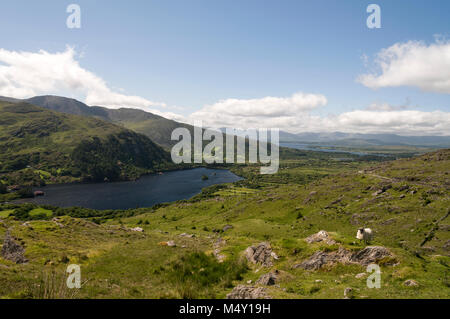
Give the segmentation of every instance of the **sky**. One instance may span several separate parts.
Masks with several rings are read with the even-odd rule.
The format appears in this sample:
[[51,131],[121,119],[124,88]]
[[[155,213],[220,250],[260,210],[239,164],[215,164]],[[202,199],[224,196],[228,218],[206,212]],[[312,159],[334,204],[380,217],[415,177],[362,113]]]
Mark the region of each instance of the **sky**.
[[[395,133],[403,135],[450,135],[450,2],[446,0],[422,1],[417,0],[373,1],[354,0],[337,1],[178,0],[152,1],[58,0],[24,1],[16,0],[2,3],[0,14],[0,95],[19,98],[51,94],[76,98],[90,105],[98,105],[112,108],[129,107],[142,109],[183,122],[203,121],[206,126],[246,128],[275,127],[292,132],[322,132]],[[81,28],[68,29],[66,21],[70,15],[66,10],[71,3],[78,4],[81,10]],[[366,10],[371,3],[380,5],[381,28],[368,29],[366,21],[370,14]]]

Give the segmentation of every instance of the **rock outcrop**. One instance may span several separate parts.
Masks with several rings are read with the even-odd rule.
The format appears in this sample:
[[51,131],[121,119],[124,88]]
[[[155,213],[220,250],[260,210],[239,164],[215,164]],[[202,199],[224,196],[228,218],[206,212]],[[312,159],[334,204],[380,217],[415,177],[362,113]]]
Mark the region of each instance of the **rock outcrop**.
[[414,280],[408,279],[410,280],[406,280],[403,284],[406,286],[412,287],[416,287],[420,285]]
[[8,231],[5,236],[3,243],[1,254],[3,258],[14,262],[18,264],[22,264],[28,262],[24,255],[25,251],[25,249],[19,244],[15,241]]
[[311,257],[299,264],[294,265],[293,268],[302,268],[306,270],[317,270],[321,268],[326,264],[343,263],[348,263],[351,256],[351,252],[341,247],[336,251],[328,252],[318,251],[311,256]]
[[254,283],[268,286],[275,285],[279,279],[279,272],[280,271],[276,270],[263,275]]
[[390,251],[386,248],[381,246],[369,246],[355,253],[351,256],[350,261],[353,262],[358,263],[364,266],[366,266],[373,263],[376,263],[382,259],[386,257],[392,257],[392,255]]
[[260,264],[266,267],[272,267],[273,265],[273,261],[274,259],[278,259],[278,256],[273,252],[271,247],[269,243],[265,242],[264,242],[254,246],[248,247],[245,252],[246,257],[248,261],[254,264]]
[[327,231],[322,230],[317,233],[310,236],[305,239],[307,243],[312,244],[310,243],[320,242],[324,242],[329,245],[332,245],[336,243],[329,235]]
[[238,285],[228,294],[226,295],[227,299],[271,299],[271,298],[267,293],[266,289],[261,287],[248,286],[242,285]]
[[293,268],[302,268],[306,270],[317,270],[321,268],[325,265],[332,265],[338,263],[348,264],[353,263],[359,264],[363,266],[378,262],[384,258],[393,256],[389,250],[384,247],[378,246],[370,246],[354,253],[341,247],[336,251],[329,252],[319,251],[315,252],[311,257],[299,264],[294,265]]

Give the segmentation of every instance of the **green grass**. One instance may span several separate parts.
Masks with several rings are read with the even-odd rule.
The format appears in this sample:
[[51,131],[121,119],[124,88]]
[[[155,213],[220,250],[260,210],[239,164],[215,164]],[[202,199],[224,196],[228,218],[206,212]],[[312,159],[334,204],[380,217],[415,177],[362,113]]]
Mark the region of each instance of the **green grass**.
[[3,210],[5,211],[0,211],[0,218],[5,218],[7,217],[15,211],[13,210]]
[[30,217],[34,217],[38,216],[43,215],[47,217],[51,217],[53,214],[54,213],[50,210],[42,208],[37,208],[32,210],[28,213]]

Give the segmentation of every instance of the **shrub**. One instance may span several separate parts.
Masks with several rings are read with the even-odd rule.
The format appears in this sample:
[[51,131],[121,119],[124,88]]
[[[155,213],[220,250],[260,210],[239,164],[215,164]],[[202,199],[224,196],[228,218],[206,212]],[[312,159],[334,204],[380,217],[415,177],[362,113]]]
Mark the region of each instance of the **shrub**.
[[177,287],[177,290],[181,297],[192,298],[198,298],[207,294],[209,289],[218,285],[227,288],[232,287],[233,280],[241,280],[243,275],[248,269],[245,262],[238,260],[229,260],[219,263],[214,256],[208,255],[202,252],[195,252],[182,257],[171,265],[171,269],[168,273],[169,281]]

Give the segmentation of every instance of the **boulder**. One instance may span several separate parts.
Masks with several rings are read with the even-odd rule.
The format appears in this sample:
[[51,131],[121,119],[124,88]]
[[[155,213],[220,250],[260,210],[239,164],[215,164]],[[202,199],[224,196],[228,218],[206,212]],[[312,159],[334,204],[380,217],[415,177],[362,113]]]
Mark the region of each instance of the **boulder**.
[[306,270],[317,270],[327,264],[342,263],[348,263],[351,256],[351,252],[341,247],[340,247],[338,251],[327,252],[319,251],[315,253],[309,258],[301,263],[293,266],[293,268],[302,268]]
[[233,228],[233,226],[231,225],[225,225],[222,230],[223,230],[224,233],[226,231]]
[[344,297],[345,299],[349,299],[353,297],[353,289],[349,287],[347,287],[346,289],[345,287],[344,293]]
[[326,231],[322,230],[317,233],[310,236],[305,239],[307,243],[312,244],[310,243],[320,242],[324,242],[329,245],[332,245],[336,243],[329,235]]
[[419,285],[417,282],[417,281],[409,279],[410,280],[406,280],[403,284],[406,286],[413,287],[415,287]]
[[315,252],[311,257],[299,264],[294,265],[293,268],[302,268],[306,270],[317,270],[321,268],[325,265],[330,265],[338,263],[348,264],[355,263],[364,266],[377,262],[386,257],[391,257],[393,256],[389,250],[380,246],[369,246],[361,250],[353,253],[345,248],[341,247],[336,251],[327,252],[321,251]]
[[239,285],[233,289],[229,294],[226,295],[227,299],[271,299],[271,298],[267,293],[265,288],[259,287],[240,285]]
[[5,236],[3,243],[1,254],[3,258],[14,262],[17,264],[22,264],[28,262],[28,260],[24,257],[25,249],[19,244],[14,240],[8,231]]
[[278,256],[273,252],[271,247],[269,243],[265,242],[264,242],[257,245],[249,247],[246,249],[245,254],[248,261],[254,264],[261,264],[266,267],[270,267],[273,266],[273,259],[278,259]]
[[174,241],[168,241],[167,244],[167,246],[171,247],[175,247],[176,245]]
[[179,235],[179,237],[194,238],[195,236],[195,234],[191,234],[183,233]]
[[279,272],[280,271],[276,270],[263,275],[256,281],[256,284],[259,284],[268,286],[275,285],[277,282],[279,278]]
[[132,228],[129,230],[136,232],[144,232],[144,229],[140,227],[134,227],[136,228]]
[[391,252],[386,248],[381,246],[369,246],[355,253],[351,256],[350,261],[353,262],[358,263],[364,266],[366,266],[373,263],[376,263],[382,259],[386,257],[391,257],[393,256]]

